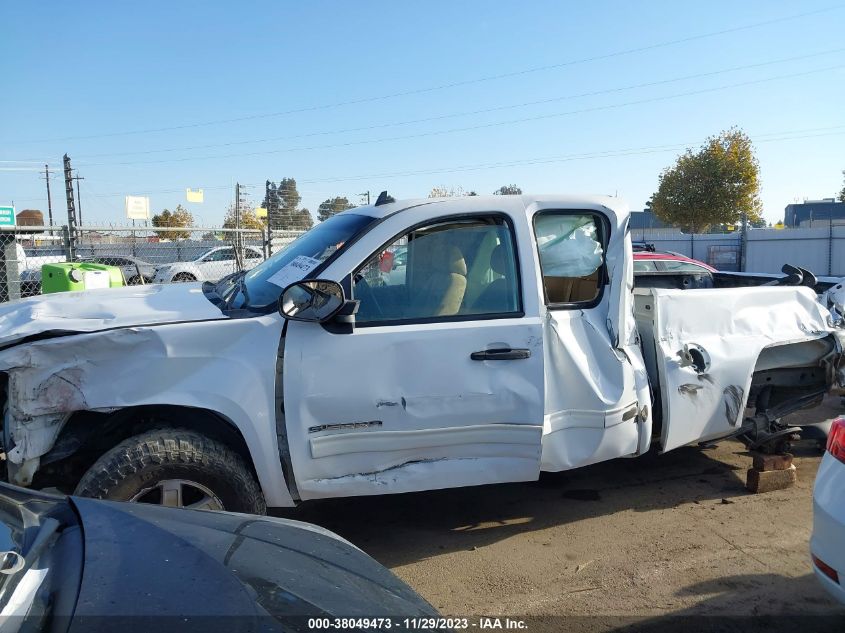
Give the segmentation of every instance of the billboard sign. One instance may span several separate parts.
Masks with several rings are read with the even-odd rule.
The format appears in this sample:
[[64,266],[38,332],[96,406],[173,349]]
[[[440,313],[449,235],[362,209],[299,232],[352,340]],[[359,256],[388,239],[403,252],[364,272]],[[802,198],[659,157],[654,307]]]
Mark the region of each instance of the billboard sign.
[[126,196],[125,200],[126,218],[134,220],[149,220],[149,198],[142,196]]

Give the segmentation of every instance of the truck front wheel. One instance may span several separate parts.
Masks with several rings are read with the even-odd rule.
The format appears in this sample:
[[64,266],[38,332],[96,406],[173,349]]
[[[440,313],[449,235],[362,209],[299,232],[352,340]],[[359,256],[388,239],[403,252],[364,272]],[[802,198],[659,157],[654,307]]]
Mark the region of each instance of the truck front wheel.
[[84,475],[75,489],[75,495],[119,501],[129,501],[195,509],[222,510],[258,514],[266,514],[266,504],[258,483],[242,458],[224,444],[195,432],[184,429],[165,428],[154,430],[128,438],[102,455]]

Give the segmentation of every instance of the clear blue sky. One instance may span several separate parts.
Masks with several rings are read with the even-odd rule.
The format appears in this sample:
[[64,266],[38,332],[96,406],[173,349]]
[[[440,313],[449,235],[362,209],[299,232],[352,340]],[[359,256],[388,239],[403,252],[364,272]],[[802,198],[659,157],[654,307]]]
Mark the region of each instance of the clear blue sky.
[[[33,169],[45,161],[58,168],[66,151],[81,174],[84,220],[124,224],[123,195],[148,194],[154,211],[184,203],[203,224],[220,224],[235,181],[255,184],[253,200],[260,203],[265,179],[297,178],[304,204],[313,211],[325,197],[388,189],[396,198],[425,196],[435,184],[488,193],[509,182],[535,193],[617,193],[638,210],[656,188],[659,173],[683,150],[730,126],[739,126],[754,138],[760,164],[765,217],[775,222],[793,199],[831,197],[841,188],[845,154],[845,8],[834,1],[720,0],[705,2],[596,0],[592,2],[524,1],[329,2],[45,2],[2,2],[0,50],[0,203],[46,210],[45,183]],[[56,217],[65,215],[63,183],[55,178],[53,200]],[[186,204],[185,187],[206,188],[205,204]]]

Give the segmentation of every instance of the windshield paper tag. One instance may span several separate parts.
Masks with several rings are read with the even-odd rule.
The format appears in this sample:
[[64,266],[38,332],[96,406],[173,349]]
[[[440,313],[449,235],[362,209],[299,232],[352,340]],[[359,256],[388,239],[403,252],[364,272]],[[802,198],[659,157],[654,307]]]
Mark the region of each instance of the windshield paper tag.
[[304,278],[306,274],[319,265],[321,261],[311,257],[299,255],[289,263],[266,280],[270,283],[282,288],[285,288],[291,284]]

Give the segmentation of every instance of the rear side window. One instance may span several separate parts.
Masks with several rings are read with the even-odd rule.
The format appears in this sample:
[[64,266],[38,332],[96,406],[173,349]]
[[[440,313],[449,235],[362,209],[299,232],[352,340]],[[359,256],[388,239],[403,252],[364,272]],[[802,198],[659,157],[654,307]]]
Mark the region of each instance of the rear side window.
[[604,282],[605,249],[606,239],[605,223],[598,215],[590,213],[566,212],[543,212],[535,216],[534,223],[535,235],[543,278],[547,305],[561,307],[586,307],[596,304],[600,298]]
[[654,261],[648,260],[638,260],[634,259],[634,273],[656,272],[658,271],[657,267]]
[[203,261],[209,262],[222,261],[226,261],[234,259],[234,253],[233,249],[221,249],[210,254],[205,257]]

